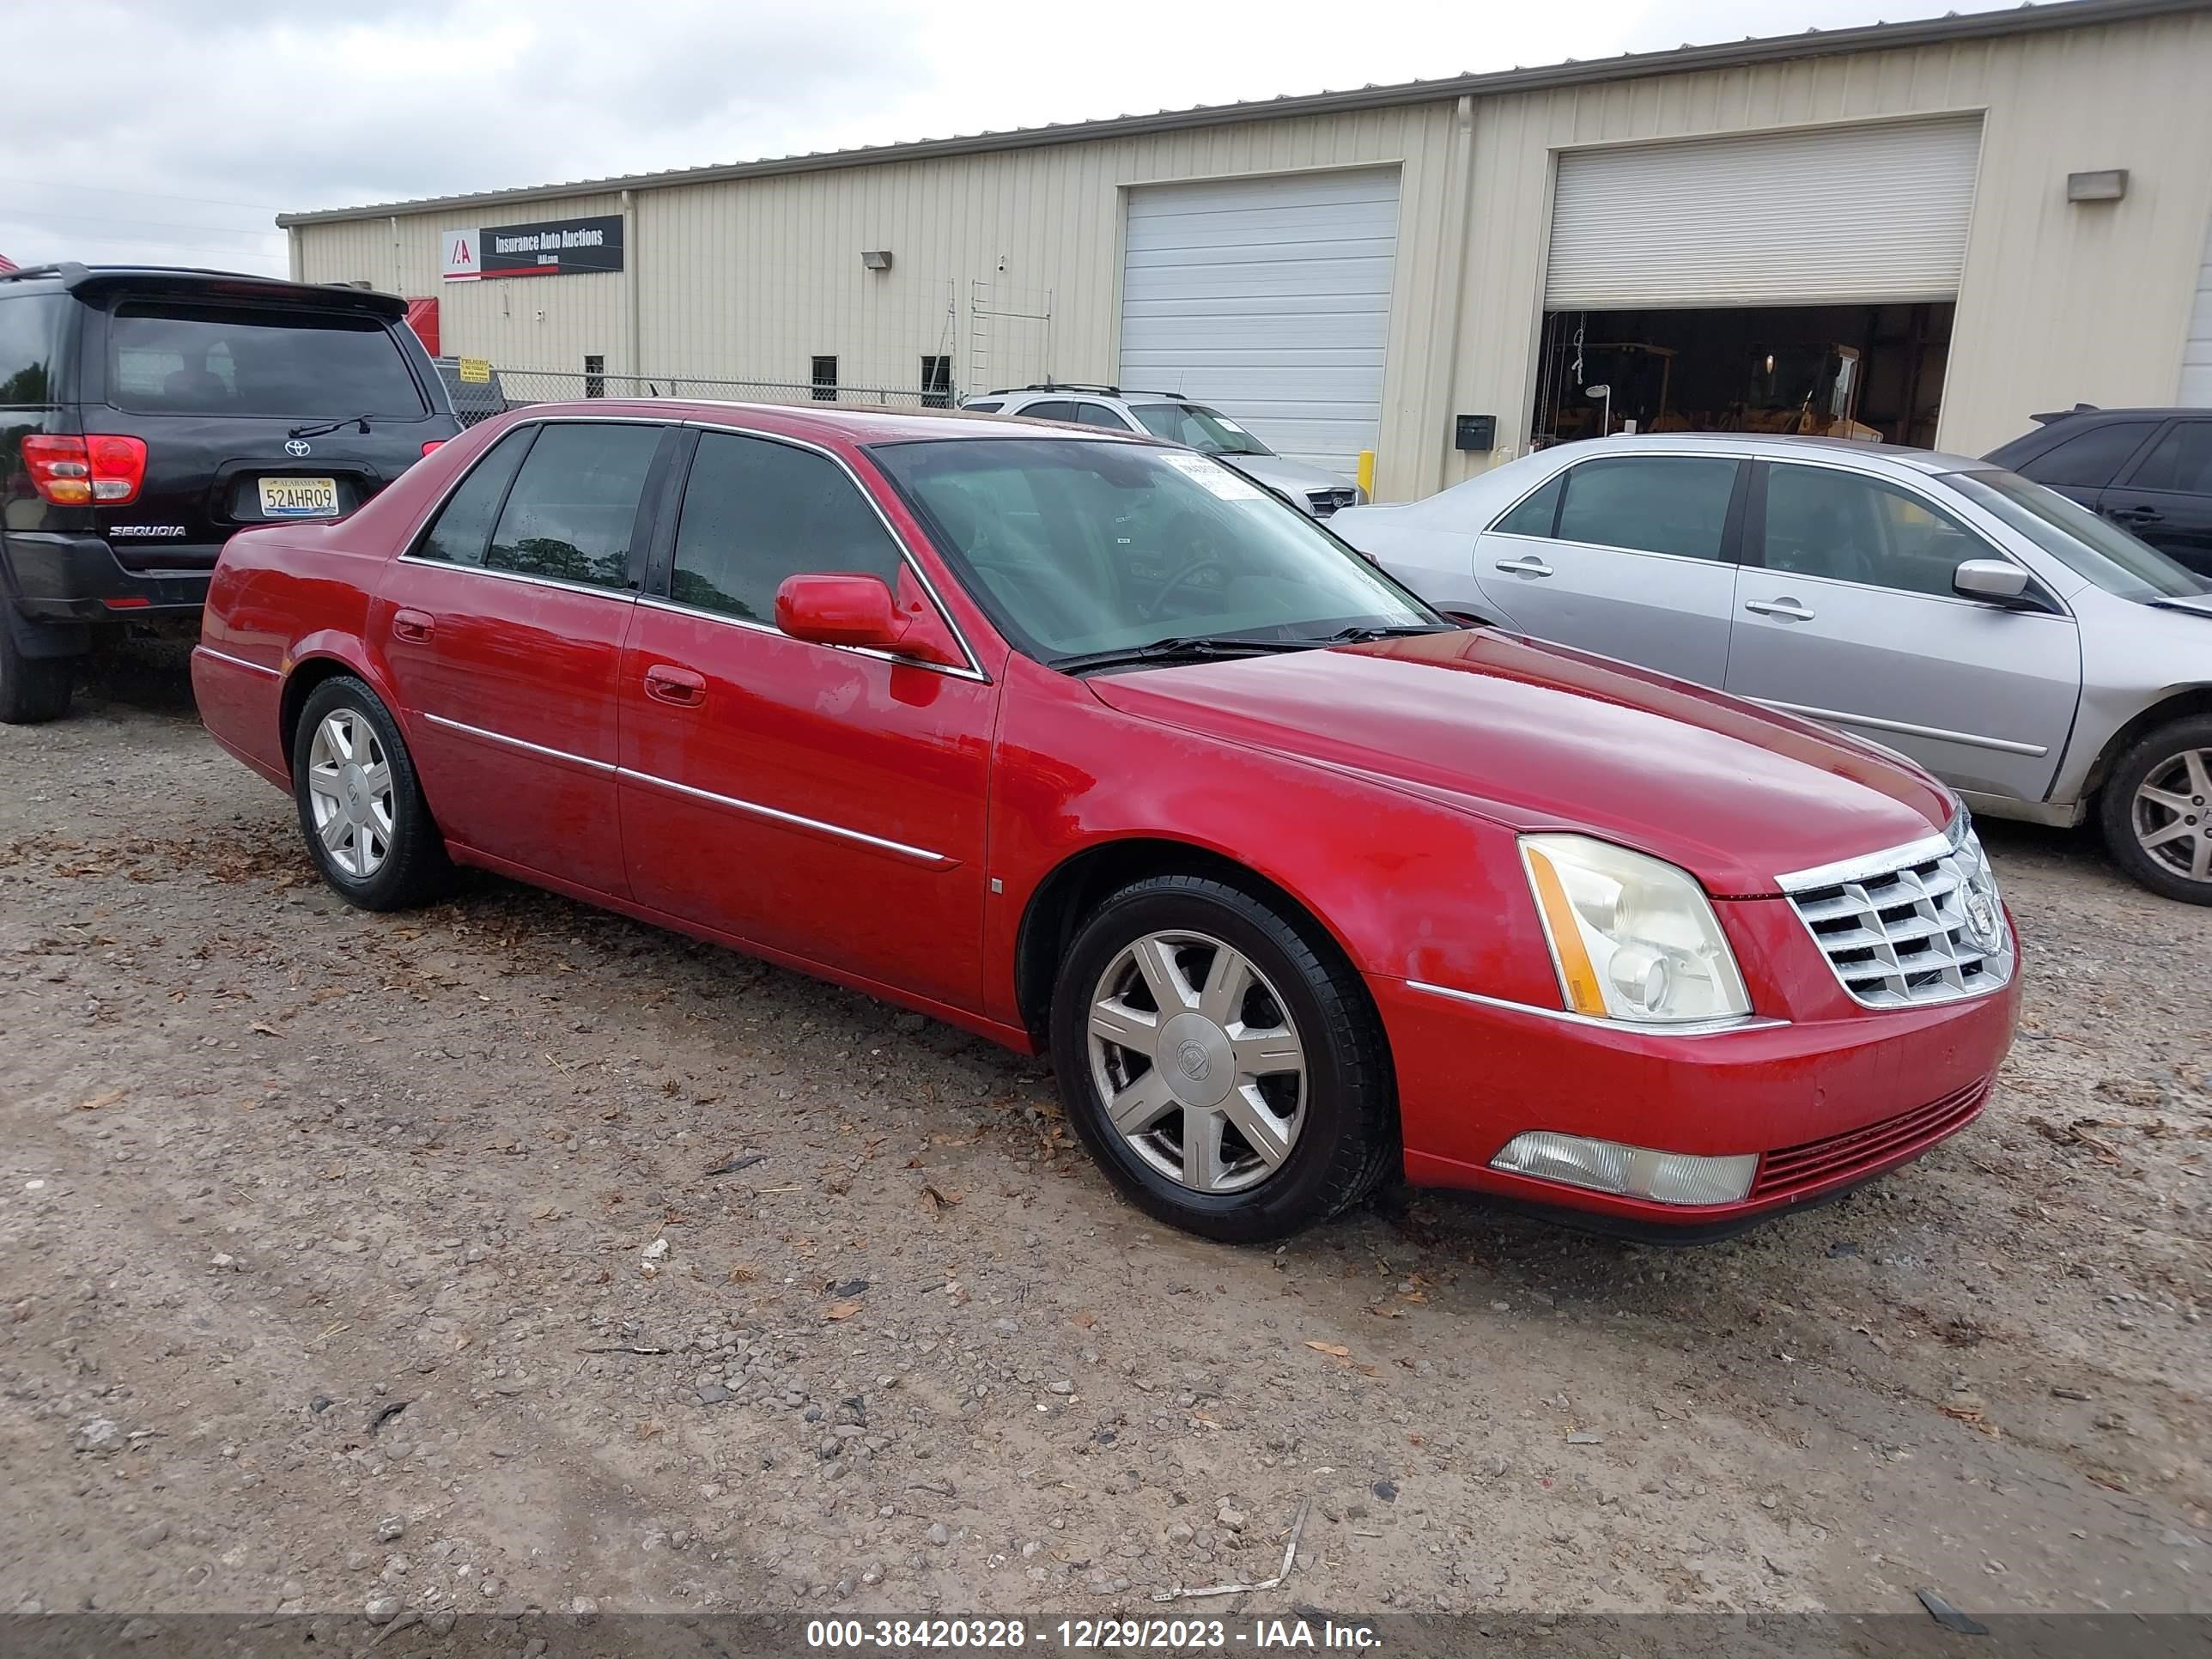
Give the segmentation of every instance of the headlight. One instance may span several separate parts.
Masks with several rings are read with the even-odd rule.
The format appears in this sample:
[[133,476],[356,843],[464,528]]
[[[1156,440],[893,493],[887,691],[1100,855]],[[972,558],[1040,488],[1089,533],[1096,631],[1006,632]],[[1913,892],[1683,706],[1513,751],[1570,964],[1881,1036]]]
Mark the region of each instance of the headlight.
[[1586,836],[1539,834],[1521,839],[1522,854],[1569,1010],[1582,1015],[1632,1022],[1668,1024],[1724,1019],[1749,1014],[1750,1000],[1728,942],[1704,890],[1689,873],[1661,860]]

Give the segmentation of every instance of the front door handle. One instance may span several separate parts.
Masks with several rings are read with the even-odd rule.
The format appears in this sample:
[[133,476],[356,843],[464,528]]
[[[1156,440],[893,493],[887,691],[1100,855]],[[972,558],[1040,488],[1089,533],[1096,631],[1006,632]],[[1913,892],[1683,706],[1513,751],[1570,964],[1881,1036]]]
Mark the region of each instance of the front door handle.
[[644,674],[644,685],[647,696],[663,702],[681,707],[697,707],[704,702],[706,684],[704,677],[695,672],[672,665],[657,664],[648,668]]
[[1787,597],[1771,602],[1755,600],[1745,602],[1744,609],[1747,611],[1792,622],[1814,620],[1814,613],[1794,599]]
[[1554,573],[1552,567],[1538,556],[1529,554],[1513,560],[1497,560],[1495,568],[1502,573],[1541,578],[1552,576]]
[[2148,525],[2163,521],[2164,514],[2147,505],[2112,509],[2106,515],[2114,521],[2125,525]]
[[434,620],[428,614],[409,609],[401,609],[394,612],[392,623],[392,630],[395,638],[407,642],[427,642],[432,638],[434,629]]

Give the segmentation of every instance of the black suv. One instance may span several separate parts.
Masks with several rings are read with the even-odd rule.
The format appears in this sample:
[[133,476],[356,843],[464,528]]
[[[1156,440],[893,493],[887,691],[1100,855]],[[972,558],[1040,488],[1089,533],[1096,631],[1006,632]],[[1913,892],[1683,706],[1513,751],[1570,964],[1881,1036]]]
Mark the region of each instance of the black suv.
[[2034,416],[2039,429],[2002,446],[1984,458],[2081,502],[2201,574],[2212,575],[2212,409],[2100,409],[2082,404],[2069,410]]
[[234,530],[283,519],[343,517],[460,428],[440,375],[404,320],[403,300],[352,288],[304,284],[223,272],[58,264],[0,275],[0,722],[56,719],[69,704],[75,659],[90,649],[95,627],[106,623],[167,623],[194,630],[221,545]]

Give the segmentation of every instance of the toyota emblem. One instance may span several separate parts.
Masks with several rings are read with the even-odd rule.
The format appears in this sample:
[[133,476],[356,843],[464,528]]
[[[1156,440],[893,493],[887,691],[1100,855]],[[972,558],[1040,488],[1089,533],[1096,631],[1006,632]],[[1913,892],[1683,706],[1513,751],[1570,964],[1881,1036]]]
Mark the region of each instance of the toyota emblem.
[[284,446],[285,452],[289,455],[295,458],[305,458],[312,453],[312,447],[307,441],[295,438],[286,442]]

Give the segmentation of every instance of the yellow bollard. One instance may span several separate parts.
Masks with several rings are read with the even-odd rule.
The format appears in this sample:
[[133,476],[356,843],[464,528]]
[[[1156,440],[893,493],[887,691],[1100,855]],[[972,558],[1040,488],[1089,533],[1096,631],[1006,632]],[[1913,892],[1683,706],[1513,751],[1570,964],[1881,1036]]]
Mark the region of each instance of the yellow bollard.
[[1376,460],[1376,453],[1372,450],[1362,450],[1358,454],[1356,481],[1364,498],[1371,500],[1373,495]]

